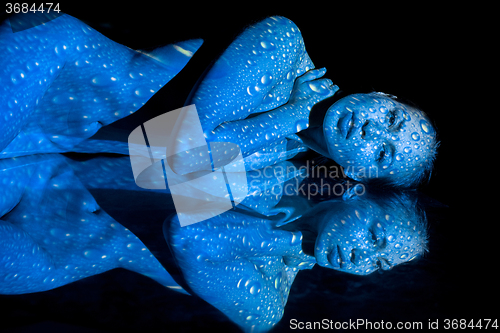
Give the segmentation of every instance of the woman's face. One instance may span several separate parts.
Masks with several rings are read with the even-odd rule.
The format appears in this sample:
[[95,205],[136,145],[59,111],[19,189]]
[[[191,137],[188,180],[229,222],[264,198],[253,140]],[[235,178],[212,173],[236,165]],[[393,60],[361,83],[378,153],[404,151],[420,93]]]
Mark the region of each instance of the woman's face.
[[433,128],[425,114],[419,110],[394,100],[387,96],[379,93],[370,93],[368,94],[355,94],[344,97],[331,106],[326,115],[324,125],[324,133],[330,156],[335,161],[344,167],[346,174],[354,179],[383,177],[388,178],[396,177],[400,178],[409,177],[425,164],[432,154],[436,136]]
[[398,207],[389,212],[375,204],[341,203],[324,216],[323,229],[316,242],[315,255],[319,265],[348,273],[359,275],[366,275],[380,269],[388,270],[397,265],[411,260],[425,252],[426,242],[426,232],[422,225],[405,209]]

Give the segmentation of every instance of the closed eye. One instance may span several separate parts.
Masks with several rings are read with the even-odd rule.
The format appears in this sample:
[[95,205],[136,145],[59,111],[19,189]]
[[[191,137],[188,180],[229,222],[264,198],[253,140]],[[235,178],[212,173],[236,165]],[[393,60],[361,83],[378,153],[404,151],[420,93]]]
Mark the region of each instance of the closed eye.
[[405,119],[402,114],[402,111],[398,109],[393,109],[388,112],[386,118],[386,122],[390,131],[398,131],[402,126],[405,120]]
[[385,164],[392,164],[392,160],[394,153],[394,148],[391,144],[387,143],[382,143],[380,149],[376,152],[375,159],[378,163]]
[[375,223],[369,230],[373,243],[374,246],[381,248],[385,248],[386,244],[386,237],[385,232],[380,223]]

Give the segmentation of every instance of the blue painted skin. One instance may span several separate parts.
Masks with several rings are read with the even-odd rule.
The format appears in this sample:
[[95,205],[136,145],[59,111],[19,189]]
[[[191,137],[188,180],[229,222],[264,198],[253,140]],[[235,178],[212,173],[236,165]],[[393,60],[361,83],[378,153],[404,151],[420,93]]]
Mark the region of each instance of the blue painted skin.
[[100,209],[92,196],[77,178],[63,156],[56,154],[34,155],[11,159],[0,160],[0,247],[0,294],[19,294],[46,291],[94,275],[116,268],[124,268],[148,276],[164,286],[180,292],[187,293],[176,282],[140,240],[132,233]]
[[437,145],[435,131],[428,117],[422,112],[415,108],[397,101],[383,93],[372,93],[368,94],[354,94],[343,98],[330,107],[326,114],[323,126],[324,138],[328,151],[328,156],[346,168],[346,173],[352,178],[358,180],[365,178],[379,178],[384,181],[401,187],[416,186],[422,180],[423,174],[421,170],[430,167],[435,157]]
[[[293,280],[300,270],[312,268],[315,264],[351,274],[366,275],[380,269],[388,270],[401,263],[407,262],[423,254],[426,250],[427,239],[425,219],[415,211],[414,201],[408,196],[395,194],[389,196],[366,194],[361,197],[350,191],[341,199],[326,201],[301,212],[302,216],[293,222],[286,224],[272,217],[265,218],[233,210],[197,224],[181,227],[176,216],[167,219],[164,226],[166,237],[171,246],[188,286],[199,296],[220,310],[245,331],[267,331],[281,320]],[[312,232],[315,236],[314,256],[303,253],[303,232]],[[292,208],[298,205],[307,206],[306,199],[295,196],[282,201],[277,205],[282,212],[286,207]]]
[[[310,148],[334,160],[346,169],[346,174],[357,180],[364,178],[376,178],[396,186],[411,187],[418,185],[424,176],[421,171],[431,169],[437,146],[435,131],[424,113],[382,93],[354,94],[341,99],[329,107],[321,126],[309,128],[310,111],[313,105],[335,94],[338,89],[330,79],[322,78],[327,69],[316,69],[306,51],[300,31],[292,21],[282,17],[270,17],[248,28],[235,40],[200,81],[187,103],[196,105],[207,141],[227,141],[237,143],[242,150],[247,163],[247,170],[253,169],[252,162],[260,168],[288,158],[286,141],[297,140],[302,148]],[[172,169],[180,173],[195,171],[196,167],[192,160],[184,156],[172,162]],[[188,140],[181,135],[178,145],[182,148],[182,141]]]
[[[346,97],[330,106],[321,128],[308,128],[310,112],[313,105],[333,95],[338,89],[330,79],[321,78],[327,69],[315,69],[307,53],[298,27],[290,20],[279,16],[268,18],[246,29],[230,46],[201,80],[186,103],[196,105],[207,141],[237,142],[243,152],[248,170],[261,168],[293,157],[297,151],[311,148],[334,160],[347,169],[347,174],[354,179],[376,177],[398,186],[413,186],[421,180],[420,170],[431,168],[437,144],[432,125],[421,111],[398,102],[386,95],[376,94],[358,94]],[[112,152],[128,154],[128,149],[122,142],[86,140],[101,128],[137,110],[182,68],[202,43],[198,39],[156,49],[147,55],[116,44],[76,19],[65,14],[43,25],[13,33],[8,20],[0,26],[1,82],[4,92],[0,97],[0,117],[5,118],[1,125],[0,156],[7,157],[46,152]],[[194,171],[191,160],[184,157],[173,161],[171,166],[174,171],[183,174]],[[291,138],[298,140],[293,153],[287,153]],[[185,139],[181,134],[178,145]]]
[[[346,167],[376,169],[388,181],[401,186],[414,184],[420,164],[431,162],[435,151],[435,132],[424,114],[382,94],[356,94],[340,100],[331,106],[320,128],[309,128],[309,115],[313,105],[335,94],[339,88],[323,77],[326,69],[315,69],[307,53],[299,30],[294,23],[284,17],[272,17],[255,24],[238,37],[202,79],[187,104],[196,104],[207,141],[236,142],[242,149],[249,172],[271,165],[278,165],[308,146]],[[278,196],[260,188],[243,205],[270,217],[263,219],[250,212],[230,211],[204,222],[181,228],[175,216],[166,223],[166,234],[191,289],[245,329],[268,330],[281,319],[291,285],[298,271],[317,264],[346,272],[363,275],[410,260],[425,251],[425,228],[405,204],[388,213],[380,198],[339,202],[325,202],[299,213],[297,222],[277,228],[276,212],[291,212],[309,204]],[[135,111],[182,68],[200,45],[200,40],[163,48],[149,56],[114,43],[72,17],[64,15],[43,25],[13,34],[7,21],[0,27],[0,81],[3,91],[0,97],[0,154],[3,158],[48,152],[78,151],[127,153],[126,147],[113,142],[86,142],[98,129]],[[4,159],[8,190],[2,190],[0,210],[3,252],[16,250],[20,257],[4,256],[0,267],[5,267],[3,293],[22,293],[51,289],[77,279],[118,267],[124,267],[148,275],[166,285],[175,283],[137,238],[97,208],[97,204],[56,157],[30,156],[36,160],[21,168],[11,167],[25,160]],[[300,228],[311,229],[318,234],[314,256],[303,254]],[[183,173],[193,171],[185,161],[176,160],[171,167]],[[166,60],[172,55],[181,60],[170,68]],[[49,210],[42,204],[54,198]],[[51,227],[40,231],[41,221]],[[79,224],[83,216],[90,224]],[[359,178],[358,169],[350,177]],[[118,181],[108,186],[123,186]],[[70,187],[70,192],[57,192]]]
[[94,135],[100,128],[137,111],[157,91],[176,75],[186,64],[201,45],[202,40],[192,40],[162,47],[147,53],[132,50],[107,38],[77,19],[65,14],[41,25],[13,33],[10,21],[26,20],[26,14],[17,14],[4,21],[0,29],[0,158],[51,152],[84,151],[96,152],[107,151],[129,154],[126,146],[108,142],[100,142],[74,149],[79,143]]

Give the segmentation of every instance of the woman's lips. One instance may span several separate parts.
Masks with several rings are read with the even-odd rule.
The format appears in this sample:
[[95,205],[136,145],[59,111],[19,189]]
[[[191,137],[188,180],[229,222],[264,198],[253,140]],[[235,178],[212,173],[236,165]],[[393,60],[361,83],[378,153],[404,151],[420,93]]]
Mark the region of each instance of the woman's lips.
[[354,118],[354,112],[347,112],[346,114],[340,117],[338,123],[337,122],[337,127],[340,131],[341,135],[346,139],[347,139],[351,136],[355,129],[356,122]]

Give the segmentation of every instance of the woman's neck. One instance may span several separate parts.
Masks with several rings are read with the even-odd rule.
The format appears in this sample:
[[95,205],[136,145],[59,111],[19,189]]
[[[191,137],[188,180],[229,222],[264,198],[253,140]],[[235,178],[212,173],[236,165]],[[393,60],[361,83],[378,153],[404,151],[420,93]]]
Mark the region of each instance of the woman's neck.
[[323,130],[323,124],[326,114],[329,109],[335,102],[344,97],[346,93],[340,90],[335,95],[316,104],[315,104],[310,113],[309,122],[309,128],[298,133],[297,134],[309,148],[321,154],[322,155],[330,158]]

